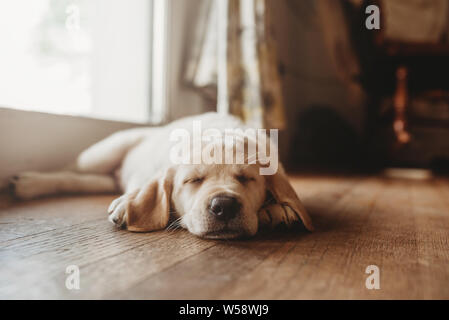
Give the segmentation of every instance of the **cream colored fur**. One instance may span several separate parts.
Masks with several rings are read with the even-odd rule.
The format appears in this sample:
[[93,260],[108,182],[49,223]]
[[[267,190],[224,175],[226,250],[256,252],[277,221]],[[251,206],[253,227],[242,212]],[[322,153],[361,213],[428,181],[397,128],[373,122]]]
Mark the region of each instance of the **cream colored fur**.
[[[163,127],[134,129],[118,132],[86,149],[78,157],[75,171],[45,173],[29,172],[19,174],[10,181],[17,198],[30,199],[45,195],[61,193],[81,193],[122,192],[121,196],[113,201],[108,209],[110,221],[131,231],[150,231],[166,228],[172,220],[171,227],[182,227],[199,236],[210,238],[231,238],[254,235],[262,226],[272,227],[282,223],[289,226],[299,221],[303,223],[307,229],[312,230],[311,220],[288,180],[281,166],[273,176],[260,176],[259,171],[260,164],[247,165],[229,164],[207,164],[188,165],[172,164],[169,160],[170,151],[175,143],[170,141],[169,137],[172,130],[181,128],[191,131],[193,121],[201,121],[203,130],[214,128],[221,130],[245,127],[236,117],[219,115],[215,113],[208,113],[198,116],[181,119]],[[242,205],[240,213],[233,219],[225,223],[212,218],[208,211],[208,205],[213,197],[220,194],[227,194],[236,197]],[[193,182],[195,178],[202,178],[201,183]],[[224,145],[223,148],[234,148],[234,145]]]

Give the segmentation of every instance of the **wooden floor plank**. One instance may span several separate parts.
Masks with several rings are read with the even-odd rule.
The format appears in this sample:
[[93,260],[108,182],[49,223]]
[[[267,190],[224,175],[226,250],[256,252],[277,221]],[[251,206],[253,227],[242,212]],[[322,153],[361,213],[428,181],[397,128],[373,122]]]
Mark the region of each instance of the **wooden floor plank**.
[[415,220],[416,230],[418,257],[416,262],[419,269],[415,280],[416,286],[420,288],[423,298],[428,299],[449,299],[449,286],[444,284],[449,284],[449,247],[448,239],[449,227],[449,221],[448,217],[449,211],[449,194],[444,191],[449,190],[447,181],[440,181],[436,183],[425,182],[411,185],[412,192],[411,197],[413,215]]
[[[243,276],[250,273],[255,268],[264,263],[269,256],[279,250],[282,251],[285,244],[303,242],[307,243],[305,238],[311,234],[294,234],[268,236],[243,242],[235,242],[220,244],[215,247],[178,264],[174,267],[154,276],[128,291],[123,295],[135,298],[165,298],[170,297],[182,299],[190,297],[199,299],[210,298],[234,298],[231,293],[237,288],[245,288],[245,284],[240,285]],[[345,188],[340,181],[330,182],[324,186],[320,186],[311,181],[304,179],[299,189],[306,188],[309,192],[298,191],[305,201],[318,193],[322,195],[328,192],[333,194],[327,198],[331,203],[345,195],[345,190],[354,186],[356,180],[345,180]],[[254,290],[238,298],[256,297],[260,291]],[[198,275],[194,279],[190,278],[192,274]],[[215,264],[211,265],[209,261],[215,261]],[[235,287],[229,291],[228,287]],[[177,278],[176,282],[171,280]]]
[[74,224],[95,219],[99,219],[105,216],[107,207],[104,206],[116,197],[112,195],[101,195],[99,196],[82,196],[47,198],[24,202],[16,202],[4,199],[2,200],[10,205],[6,207],[0,206],[0,225],[3,229],[0,233],[0,244],[5,241],[25,237],[44,232],[55,230],[58,228],[70,226]]
[[[106,208],[114,196],[74,197],[51,198],[22,203],[1,203],[0,211],[0,298],[114,298],[161,299],[165,298],[196,299],[258,299],[380,299],[422,299],[449,298],[449,183],[447,179],[420,180],[390,179],[380,176],[365,177],[323,176],[308,175],[294,178],[292,183],[311,215],[317,230],[313,233],[275,232],[259,235],[253,239],[234,241],[213,241],[200,239],[184,231],[143,233],[131,233],[115,228],[106,221]],[[81,289],[69,291],[65,286],[65,268],[72,264],[80,267]],[[380,267],[381,290],[368,290],[365,286],[366,275],[365,270],[369,264]]]
[[[373,184],[369,179],[361,184],[354,184],[350,190],[343,190],[342,196],[336,199],[332,197],[326,197],[326,192],[320,194],[325,198],[304,199],[308,208],[314,208],[312,212],[317,225],[317,231],[291,243],[286,243],[284,249],[277,251],[255,270],[242,278],[242,282],[236,283],[228,293],[222,295],[223,299],[229,295],[233,298],[241,299],[249,296],[262,299],[293,299],[305,293],[310,296],[312,293],[314,298],[323,298],[322,294],[328,291],[331,282],[344,270],[343,265],[346,260],[344,250],[351,247],[348,237],[350,229],[346,222],[347,216],[350,212],[346,209],[352,204],[353,199],[356,195],[360,197],[360,186]],[[261,290],[256,286],[261,278],[268,290]],[[341,237],[345,239],[344,243],[340,242]],[[363,202],[358,203],[363,206]]]

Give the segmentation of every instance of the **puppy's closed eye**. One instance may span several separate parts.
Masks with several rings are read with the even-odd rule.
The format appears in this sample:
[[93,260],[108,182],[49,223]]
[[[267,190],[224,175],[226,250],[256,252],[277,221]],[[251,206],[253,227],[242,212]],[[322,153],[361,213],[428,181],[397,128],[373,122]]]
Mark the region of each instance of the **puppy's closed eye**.
[[194,177],[192,178],[187,179],[182,183],[187,184],[193,184],[198,185],[202,183],[204,181],[205,177]]
[[255,178],[242,174],[240,174],[235,177],[241,184],[246,184],[252,181],[255,181]]

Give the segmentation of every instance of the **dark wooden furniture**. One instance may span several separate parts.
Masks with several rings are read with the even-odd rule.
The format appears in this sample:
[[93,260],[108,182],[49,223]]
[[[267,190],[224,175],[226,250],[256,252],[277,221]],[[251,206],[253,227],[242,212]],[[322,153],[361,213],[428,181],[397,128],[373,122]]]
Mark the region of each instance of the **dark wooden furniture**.
[[[426,108],[425,112],[417,113],[414,108],[416,100],[425,101],[439,100],[449,105],[449,43],[443,41],[436,43],[418,43],[395,41],[385,38],[383,20],[379,31],[373,31],[358,27],[366,16],[360,9],[359,20],[354,23],[353,28],[355,46],[358,50],[362,67],[361,81],[367,91],[371,104],[368,108],[367,124],[369,129],[370,141],[376,146],[381,145],[380,149],[385,149],[385,161],[386,165],[429,166],[436,159],[443,159],[445,163],[449,161],[449,117],[440,117],[436,109],[430,104]],[[375,4],[381,8],[381,19],[385,13],[382,9],[382,1],[365,1],[365,5]]]

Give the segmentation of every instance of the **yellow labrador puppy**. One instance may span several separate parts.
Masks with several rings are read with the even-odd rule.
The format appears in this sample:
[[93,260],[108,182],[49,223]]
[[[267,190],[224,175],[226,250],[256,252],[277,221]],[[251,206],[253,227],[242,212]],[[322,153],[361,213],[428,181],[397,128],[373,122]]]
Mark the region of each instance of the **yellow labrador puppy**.
[[[11,178],[11,187],[18,198],[29,199],[45,195],[60,193],[91,193],[120,191],[124,194],[113,201],[109,207],[109,220],[118,226],[139,232],[152,231],[174,226],[184,227],[197,236],[207,238],[228,239],[255,235],[260,228],[283,224],[290,226],[300,222],[309,230],[313,229],[311,220],[285,175],[281,165],[277,164],[277,149],[267,136],[246,136],[247,129],[236,117],[208,113],[198,116],[181,119],[163,127],[130,129],[116,133],[85,150],[78,157],[75,170],[49,173],[26,172]],[[266,150],[261,158],[261,150]]]

